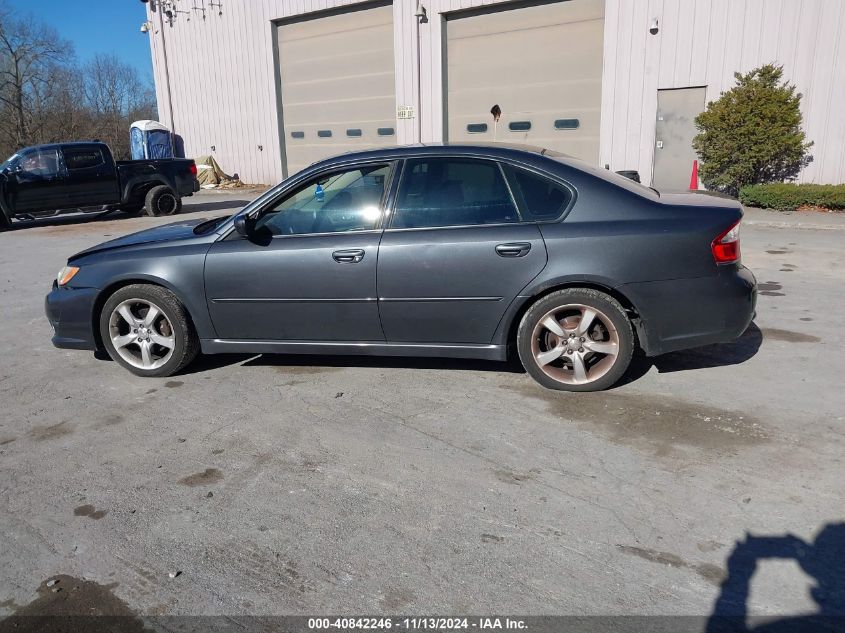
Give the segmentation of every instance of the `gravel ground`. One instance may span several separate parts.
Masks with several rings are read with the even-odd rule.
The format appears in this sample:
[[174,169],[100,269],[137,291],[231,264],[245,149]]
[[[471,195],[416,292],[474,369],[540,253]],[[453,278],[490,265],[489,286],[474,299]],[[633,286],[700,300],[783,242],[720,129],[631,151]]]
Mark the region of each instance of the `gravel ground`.
[[[845,263],[841,230],[806,229],[807,222],[754,213],[743,232],[743,257],[761,283],[757,321],[739,341],[639,362],[624,385],[600,395],[545,392],[515,366],[474,361],[273,356],[201,358],[183,376],[142,380],[89,353],[53,349],[42,303],[53,276],[70,254],[102,240],[169,221],[157,218],[56,218],[0,234],[0,401],[5,409],[0,419],[0,615],[37,612],[51,578],[98,588],[110,597],[95,600],[134,614],[482,613],[561,614],[710,614],[733,551],[731,581],[751,587],[745,604],[724,593],[731,612],[765,615],[813,612],[820,608],[809,591],[816,584],[842,595],[843,572],[830,543],[842,548],[845,418],[843,334]],[[223,194],[202,193],[186,204],[185,215],[207,215],[242,206],[254,193],[236,191]],[[787,533],[804,540],[802,566],[777,548]],[[838,216],[829,222],[845,230],[845,218]]]

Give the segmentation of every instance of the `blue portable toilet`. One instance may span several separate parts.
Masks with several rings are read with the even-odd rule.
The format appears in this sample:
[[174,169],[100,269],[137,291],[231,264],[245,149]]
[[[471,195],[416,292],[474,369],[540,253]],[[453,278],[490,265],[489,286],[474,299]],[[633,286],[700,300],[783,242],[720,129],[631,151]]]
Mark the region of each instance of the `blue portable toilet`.
[[159,122],[151,120],[142,120],[132,123],[130,130],[130,136],[131,156],[133,160],[173,158],[172,136],[170,130]]

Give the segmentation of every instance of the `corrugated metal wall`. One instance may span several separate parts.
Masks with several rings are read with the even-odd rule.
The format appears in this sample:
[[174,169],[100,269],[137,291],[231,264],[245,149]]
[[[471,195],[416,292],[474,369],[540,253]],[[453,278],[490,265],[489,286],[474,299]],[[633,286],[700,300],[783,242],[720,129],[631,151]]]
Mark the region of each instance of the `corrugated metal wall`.
[[[845,182],[845,3],[841,0],[636,0],[606,0],[604,87],[602,117],[601,164],[609,163],[613,170],[638,169],[646,183],[651,179],[655,143],[655,116],[658,89],[705,86],[709,102],[734,85],[733,72],[746,72],[770,61],[784,66],[785,78],[796,84],[801,94],[805,133],[815,144],[811,151],[815,160],[800,175],[804,182]],[[649,24],[655,16],[659,21],[659,34],[650,35]]]
[[[845,182],[845,42],[845,2],[837,0],[606,0],[600,163],[616,169],[638,169],[648,182],[652,169],[657,89],[706,85],[708,101],[733,84],[733,71],[746,71],[771,60],[784,65],[786,75],[804,94],[803,106],[806,133],[816,144],[812,151],[816,160],[802,174],[803,181]],[[160,30],[166,37],[173,94],[175,130],[184,137],[188,155],[214,154],[224,169],[238,172],[244,180],[273,183],[283,178],[278,129],[273,20],[353,4],[356,0],[227,0],[221,17],[210,11],[205,22],[195,13],[189,23],[182,14],[174,27],[160,27],[157,15],[152,16],[155,26],[151,41],[161,119],[169,125]],[[396,104],[419,106],[418,119],[397,120],[397,142],[438,141],[443,139],[443,16],[448,12],[494,4],[510,0],[424,0],[429,22],[419,26],[422,63],[421,96],[416,95],[416,0],[394,0],[394,28]],[[654,37],[647,32],[653,16],[660,20],[660,31]],[[188,11],[192,1],[178,0]]]

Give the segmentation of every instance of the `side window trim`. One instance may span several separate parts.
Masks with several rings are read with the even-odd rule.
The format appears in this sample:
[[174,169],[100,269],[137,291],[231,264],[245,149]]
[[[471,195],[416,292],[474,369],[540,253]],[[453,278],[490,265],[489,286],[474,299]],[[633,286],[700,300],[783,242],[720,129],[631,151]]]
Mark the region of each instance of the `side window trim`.
[[[508,226],[525,222],[520,207],[517,203],[508,178],[500,160],[490,157],[468,155],[464,156],[458,156],[442,154],[412,157],[402,160],[402,167],[389,212],[384,214],[386,220],[384,230],[397,231],[414,231],[440,229],[449,229],[483,227]],[[509,198],[517,213],[518,221],[486,224],[466,224],[433,226],[413,227],[394,227],[396,204],[400,189],[409,170],[409,164],[415,160],[448,160],[450,159],[486,163],[495,165],[504,182]]]

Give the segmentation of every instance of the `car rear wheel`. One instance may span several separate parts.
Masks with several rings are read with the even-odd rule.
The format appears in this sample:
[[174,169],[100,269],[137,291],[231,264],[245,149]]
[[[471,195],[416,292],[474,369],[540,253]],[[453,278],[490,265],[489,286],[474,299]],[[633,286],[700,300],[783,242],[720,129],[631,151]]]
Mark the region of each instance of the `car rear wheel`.
[[124,287],[118,290],[107,299],[100,316],[100,332],[103,343],[110,357],[134,374],[146,377],[163,377],[173,375],[189,364],[196,356],[199,350],[199,341],[184,307],[170,291],[158,286],[139,284]]
[[537,301],[523,316],[517,335],[517,345],[520,359],[527,372],[538,382],[547,388],[566,391],[597,391],[609,388],[621,378],[630,364],[634,347],[634,334],[630,320],[618,301],[599,291],[583,288],[571,288],[554,292]]
[[145,200],[145,207],[147,215],[152,216],[166,216],[178,214],[181,210],[182,204],[180,197],[169,187],[165,185],[161,185],[153,188],[147,193]]

